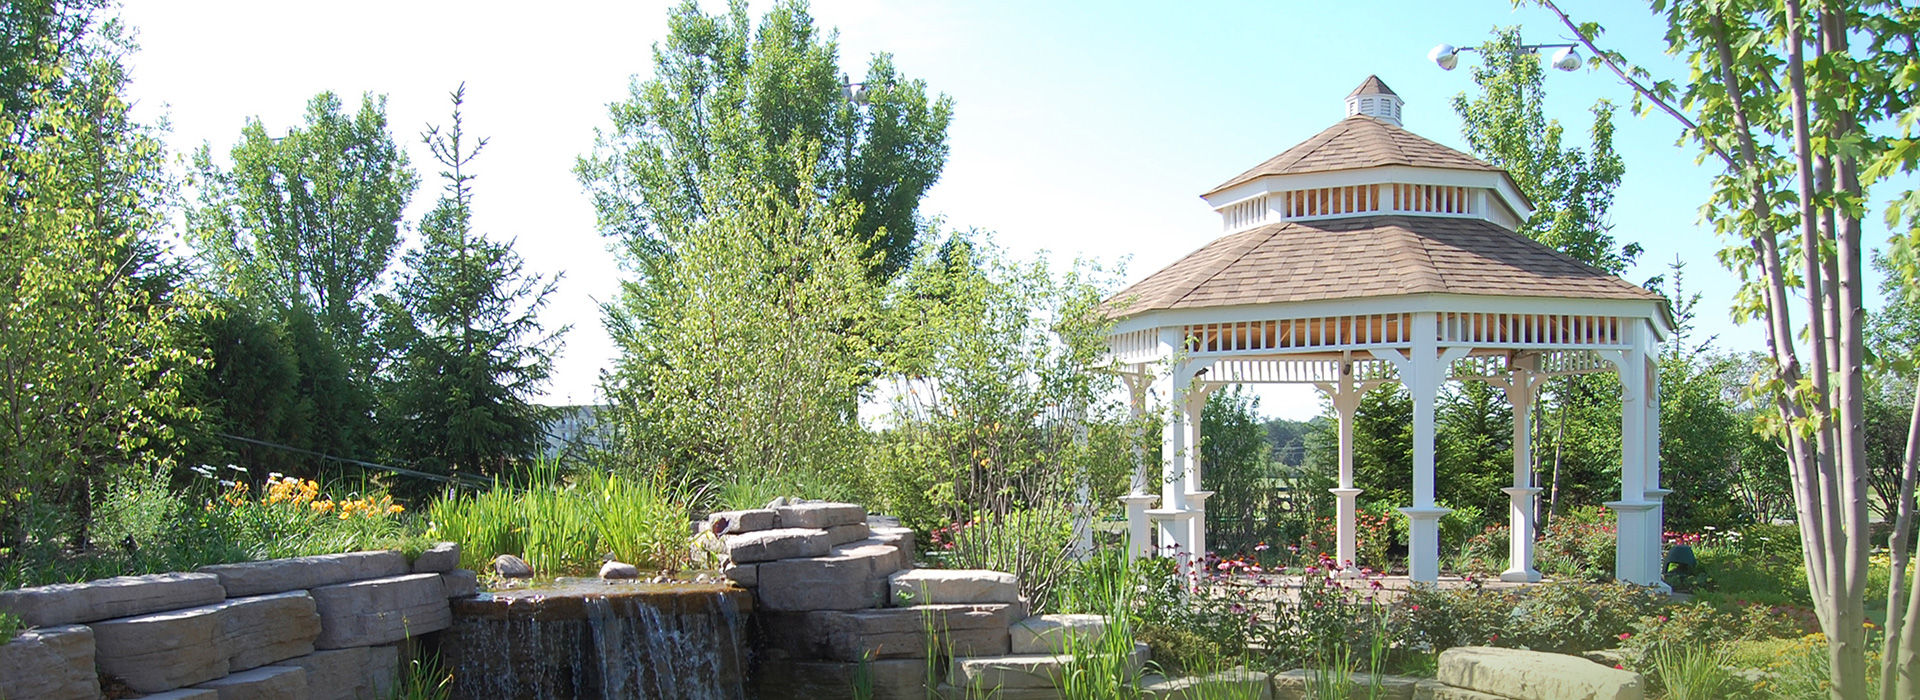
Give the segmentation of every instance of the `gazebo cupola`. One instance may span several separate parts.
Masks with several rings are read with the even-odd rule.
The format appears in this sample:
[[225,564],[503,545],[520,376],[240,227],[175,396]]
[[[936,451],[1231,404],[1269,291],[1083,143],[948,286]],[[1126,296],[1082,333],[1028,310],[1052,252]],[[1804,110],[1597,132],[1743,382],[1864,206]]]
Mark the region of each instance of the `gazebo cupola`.
[[1356,568],[1354,516],[1364,485],[1354,483],[1352,425],[1361,394],[1384,383],[1402,382],[1413,398],[1413,502],[1400,510],[1409,518],[1409,576],[1422,582],[1438,579],[1438,521],[1447,511],[1434,497],[1434,408],[1446,381],[1482,381],[1504,389],[1514,411],[1513,486],[1504,490],[1511,502],[1512,563],[1503,580],[1538,581],[1532,551],[1537,493],[1531,472],[1529,406],[1546,377],[1618,371],[1623,387],[1621,497],[1609,505],[1619,512],[1617,578],[1650,585],[1660,581],[1661,503],[1667,491],[1659,487],[1657,373],[1650,358],[1673,324],[1665,299],[1515,232],[1532,213],[1532,205],[1504,170],[1401,128],[1402,99],[1374,76],[1346,97],[1346,118],[1201,196],[1221,217],[1223,235],[1110,299],[1109,365],[1127,379],[1136,411],[1147,411],[1150,399],[1166,409],[1158,476],[1142,453],[1127,497],[1132,552],[1187,556],[1206,552],[1204,466],[1199,456],[1201,408],[1209,391],[1233,383],[1304,383],[1326,392],[1339,416],[1338,558],[1348,570]]

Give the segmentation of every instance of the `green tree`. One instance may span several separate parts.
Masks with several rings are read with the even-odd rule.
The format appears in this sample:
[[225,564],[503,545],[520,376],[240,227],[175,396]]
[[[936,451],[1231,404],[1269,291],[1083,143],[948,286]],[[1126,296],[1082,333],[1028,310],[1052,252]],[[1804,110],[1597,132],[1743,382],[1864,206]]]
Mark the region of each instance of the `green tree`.
[[1752,422],[1741,414],[1733,399],[1740,387],[1729,382],[1736,360],[1714,349],[1712,336],[1695,342],[1692,331],[1701,294],[1687,294],[1684,285],[1684,262],[1677,260],[1670,266],[1676,327],[1657,359],[1661,391],[1660,414],[1660,457],[1663,480],[1673,491],[1665,502],[1666,528],[1681,531],[1698,531],[1705,526],[1726,527],[1731,524],[1751,521],[1755,515],[1735,498],[1742,449],[1751,439]]
[[612,106],[613,130],[598,134],[594,155],[582,158],[576,171],[593,196],[602,232],[623,240],[643,283],[671,284],[669,259],[681,242],[705,220],[721,213],[717,205],[728,198],[711,190],[704,175],[717,168],[753,170],[795,207],[801,198],[819,198],[851,204],[854,220],[849,229],[876,280],[891,279],[911,260],[920,228],[917,204],[944,168],[951,101],[944,96],[929,97],[923,83],[899,77],[888,54],[876,54],[869,62],[859,105],[844,96],[836,40],[819,35],[804,1],[782,0],[753,29],[744,0],[731,0],[726,15],[708,16],[689,0],[670,12],[668,39],[654,47],[655,79],[635,83],[629,100]]
[[[1827,639],[1832,698],[1859,700],[1869,695],[1865,601],[1869,569],[1868,353],[1864,271],[1868,188],[1892,175],[1920,167],[1920,140],[1907,133],[1887,139],[1874,125],[1915,123],[1912,46],[1920,39],[1920,17],[1905,6],[1871,0],[1656,2],[1653,7],[1667,21],[1670,52],[1682,56],[1691,70],[1685,83],[1657,80],[1619,54],[1596,45],[1599,25],[1575,22],[1549,0],[1541,0],[1594,56],[1635,91],[1635,106],[1659,110],[1677,120],[1704,160],[1724,166],[1702,213],[1736,244],[1722,252],[1722,263],[1741,272],[1746,285],[1734,303],[1737,318],[1764,321],[1768,367],[1756,391],[1772,405],[1771,426],[1787,449],[1810,594]],[[1906,576],[1920,454],[1909,448],[1902,472],[1880,681],[1881,698],[1914,697],[1920,693],[1920,579]],[[1888,221],[1910,224],[1898,242],[1911,246],[1920,231],[1907,217],[1919,210],[1920,192],[1908,191],[1888,206]],[[1909,434],[1920,434],[1920,396],[1916,396]]]
[[1258,543],[1280,540],[1274,527],[1279,521],[1268,507],[1273,470],[1267,427],[1258,418],[1259,398],[1235,386],[1213,392],[1202,411],[1202,453],[1203,485],[1215,494],[1208,499],[1206,514],[1210,545],[1216,551],[1224,553],[1251,553]]
[[353,383],[364,386],[378,364],[367,338],[375,324],[371,301],[399,246],[403,211],[419,180],[388,131],[384,99],[364,94],[356,114],[344,114],[342,102],[333,92],[322,92],[308,102],[304,127],[291,128],[284,136],[270,137],[260,119],[249,119],[238,142],[230,151],[231,170],[216,165],[208,145],[194,155],[201,204],[188,212],[189,238],[214,274],[228,289],[279,310],[309,308],[334,346],[349,362]]
[[388,302],[389,334],[401,350],[392,367],[383,421],[392,454],[420,468],[447,473],[463,470],[489,476],[501,475],[511,464],[533,458],[545,443],[545,424],[551,412],[529,400],[549,376],[563,330],[543,332],[537,317],[558,281],[527,273],[511,243],[496,243],[472,230],[473,178],[467,168],[487,143],[486,138],[466,143],[463,128],[464,85],[451,94],[453,110],[451,127],[430,129],[422,138],[442,167],[445,193],[420,225],[421,247],[406,253],[394,298]]
[[[305,416],[278,436],[292,440],[289,445],[333,455],[360,458],[377,457],[374,374],[385,359],[371,332],[377,323],[373,297],[399,245],[402,212],[418,180],[388,132],[383,99],[363,95],[357,114],[347,115],[335,94],[323,91],[309,102],[304,125],[273,138],[259,119],[250,119],[230,153],[231,169],[216,164],[209,146],[202,146],[193,157],[199,204],[187,211],[187,237],[209,278],[236,304],[259,314],[262,321],[279,327],[299,371],[295,403],[276,410]],[[271,377],[228,377],[208,390],[274,381]],[[258,397],[230,397],[217,393],[206,397],[210,402],[256,402]],[[240,434],[251,439],[274,440],[273,436]]]
[[47,546],[63,538],[82,549],[89,547],[93,493],[114,478],[168,464],[178,441],[172,425],[193,420],[195,412],[180,401],[180,381],[200,360],[177,341],[176,323],[199,304],[189,290],[175,289],[159,267],[158,242],[167,225],[166,204],[175,189],[164,168],[164,149],[152,130],[129,117],[124,60],[132,48],[116,21],[98,19],[90,3],[27,3],[3,11],[6,52],[0,70],[12,101],[0,116],[0,310],[0,463],[0,546],[18,557],[28,545]]

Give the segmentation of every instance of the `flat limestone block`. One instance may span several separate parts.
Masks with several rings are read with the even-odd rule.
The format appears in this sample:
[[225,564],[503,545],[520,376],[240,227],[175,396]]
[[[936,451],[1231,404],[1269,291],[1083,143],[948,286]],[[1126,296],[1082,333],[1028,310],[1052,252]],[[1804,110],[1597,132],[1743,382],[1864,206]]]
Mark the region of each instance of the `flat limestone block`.
[[834,660],[855,661],[861,659],[926,658],[930,648],[938,656],[996,656],[1010,654],[1009,623],[1022,606],[1000,604],[996,605],[944,605],[810,613],[806,624],[822,636],[823,655]]
[[119,679],[139,693],[157,693],[221,678],[228,674],[229,647],[224,643],[226,604],[217,604],[102,621],[90,625],[93,630],[97,665],[100,670]]
[[447,573],[459,568],[461,552],[458,542],[439,542],[430,547],[411,563],[411,573]]
[[452,616],[445,589],[438,574],[410,574],[320,587],[311,590],[321,621],[321,631],[314,645],[318,650],[386,644],[450,627]]
[[223,614],[223,640],[229,651],[229,673],[242,671],[313,653],[314,642],[320,631],[320,621],[314,601],[305,590],[285,593],[234,599],[221,604],[226,608]]
[[918,569],[899,572],[890,577],[891,596],[895,605],[904,606],[927,604],[1015,603],[1020,602],[1017,578],[1009,573],[979,570]]
[[26,630],[9,643],[0,644],[0,698],[32,698],[48,700],[96,700],[102,696],[95,669],[95,646],[93,631],[86,626],[69,625]]
[[870,538],[874,539],[886,544],[893,544],[911,556],[915,549],[915,535],[913,530],[895,525],[875,525],[870,518],[869,526]]
[[400,668],[400,647],[393,645],[368,647],[366,671],[369,683],[369,691],[368,700],[387,700],[393,697],[399,680]]
[[1073,662],[1072,657],[1061,655],[1032,654],[982,657],[957,657],[953,659],[950,680],[957,687],[986,691],[995,689],[1056,688],[1059,680]]
[[235,674],[202,684],[197,688],[213,690],[217,693],[219,700],[309,700],[308,685],[305,669],[289,666],[267,666]]
[[1274,697],[1268,674],[1244,669],[1235,669],[1198,677],[1164,679],[1142,685],[1142,694],[1155,700],[1270,700]]
[[840,546],[866,539],[870,537],[870,531],[867,525],[863,523],[839,525],[826,528],[830,544]]
[[336,554],[200,567],[197,571],[217,575],[228,597],[241,597],[306,589],[352,581],[390,577],[409,573],[412,567],[400,551],[373,551]]
[[728,565],[722,572],[732,582],[744,588],[753,588],[758,586],[758,564],[736,564]]
[[343,649],[318,651],[309,655],[286,660],[278,665],[299,667],[305,670],[308,690],[308,700],[375,700],[369,661],[369,647],[355,647]]
[[885,577],[899,568],[902,557],[896,547],[873,543],[834,549],[826,556],[764,562],[759,564],[757,575],[759,601],[763,609],[777,611],[850,610],[879,607],[886,604]]
[[229,595],[217,577],[193,573],[166,573],[153,575],[116,577],[83,583],[51,585],[0,592],[0,610],[15,615],[27,627],[47,627],[133,616],[176,609],[196,607],[219,602]]
[[1502,696],[1489,694],[1450,686],[1433,679],[1424,679],[1417,684],[1412,695],[1413,700],[1510,700]]
[[757,509],[717,512],[710,514],[705,522],[705,531],[711,532],[714,524],[725,518],[727,524],[722,531],[715,534],[740,534],[774,529],[777,525],[777,510]]
[[773,659],[760,664],[755,681],[763,698],[853,698],[856,677],[864,672],[871,685],[873,700],[924,700],[929,696],[926,687],[928,663],[925,659],[901,659],[870,661],[864,664],[845,662]]
[[460,598],[474,595],[478,593],[477,573],[471,570],[461,569],[455,569],[440,575],[446,598]]
[[800,528],[823,529],[841,525],[864,524],[867,517],[865,507],[856,504],[840,503],[805,503],[775,507],[779,528]]
[[[1319,680],[1322,672],[1295,669],[1287,672],[1273,675],[1271,681],[1275,700],[1306,700],[1309,696],[1309,680]],[[1382,690],[1378,700],[1412,700],[1417,684],[1422,679],[1382,674],[1378,679]],[[1355,672],[1349,676],[1350,687],[1349,698],[1353,700],[1369,700],[1370,688],[1374,681],[1374,675],[1363,672]]]
[[1106,627],[1106,618],[1100,615],[1084,614],[1054,614],[1034,616],[1013,624],[1010,630],[1011,654],[1061,654],[1067,652],[1068,637],[1078,638],[1084,644],[1097,643],[1103,635]]
[[161,693],[140,696],[139,700],[219,700],[218,692],[210,689],[190,688],[183,688]]
[[1491,647],[1455,647],[1441,652],[1437,680],[1450,686],[1478,691],[1519,700],[1643,700],[1645,682],[1638,673],[1605,667],[1577,656]]
[[796,558],[816,557],[828,554],[832,547],[827,534],[824,529],[783,528],[754,532],[728,537],[726,542],[727,552],[734,563],[754,563]]

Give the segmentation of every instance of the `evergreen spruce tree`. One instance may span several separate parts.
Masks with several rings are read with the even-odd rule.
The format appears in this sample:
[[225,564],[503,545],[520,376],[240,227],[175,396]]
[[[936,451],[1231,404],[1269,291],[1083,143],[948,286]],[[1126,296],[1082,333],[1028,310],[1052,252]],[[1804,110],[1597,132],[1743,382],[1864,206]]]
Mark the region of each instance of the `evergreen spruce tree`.
[[422,138],[443,168],[444,194],[420,224],[421,246],[406,253],[394,297],[381,302],[388,310],[387,341],[400,351],[392,367],[382,419],[394,457],[430,471],[500,475],[517,462],[533,458],[542,447],[550,411],[530,401],[549,376],[564,328],[547,333],[536,318],[558,282],[527,271],[511,243],[492,242],[472,229],[473,175],[466,169],[486,144],[485,138],[468,143],[463,128],[464,85],[452,93],[453,113],[450,128],[432,127]]

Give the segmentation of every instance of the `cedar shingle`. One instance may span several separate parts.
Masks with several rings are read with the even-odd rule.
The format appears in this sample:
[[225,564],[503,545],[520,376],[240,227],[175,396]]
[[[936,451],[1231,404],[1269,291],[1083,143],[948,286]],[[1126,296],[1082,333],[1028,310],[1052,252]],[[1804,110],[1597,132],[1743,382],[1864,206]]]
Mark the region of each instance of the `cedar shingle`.
[[1407,216],[1365,216],[1318,221],[1276,223],[1221,237],[1107,300],[1110,315],[1117,318],[1152,310],[1230,306],[1437,293],[1494,296],[1661,300],[1660,296],[1490,222],[1478,219]]

